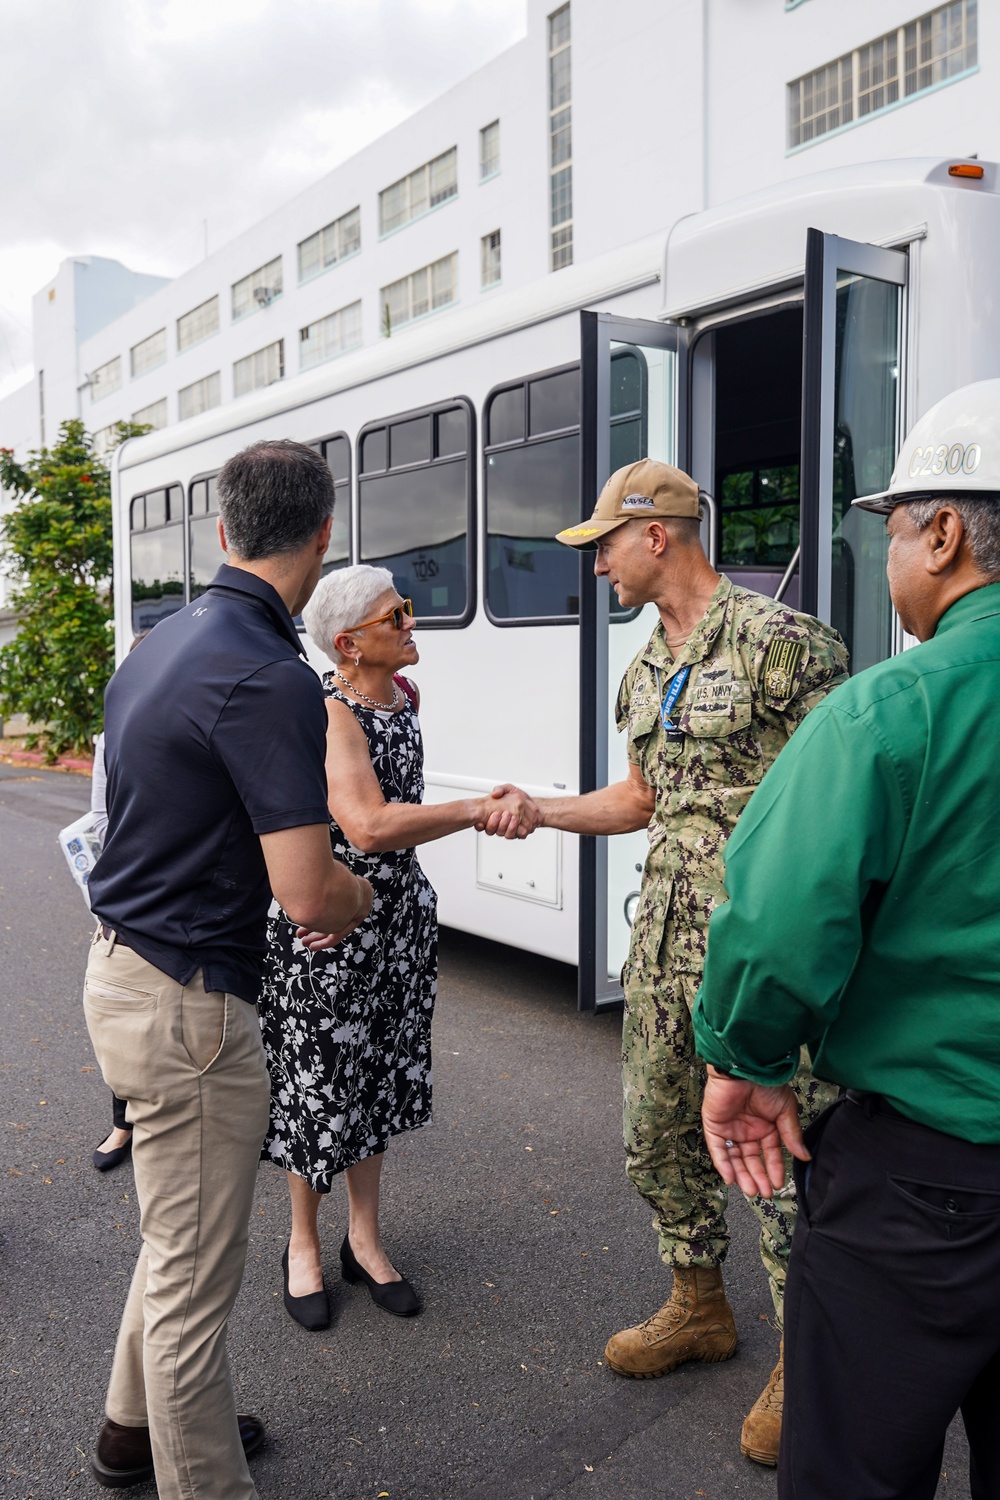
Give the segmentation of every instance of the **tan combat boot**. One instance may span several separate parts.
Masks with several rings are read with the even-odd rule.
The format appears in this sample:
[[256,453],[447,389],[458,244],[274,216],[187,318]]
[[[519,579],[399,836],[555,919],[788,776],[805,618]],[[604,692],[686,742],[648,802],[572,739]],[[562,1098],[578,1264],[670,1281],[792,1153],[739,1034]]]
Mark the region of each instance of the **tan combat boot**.
[[741,1434],[741,1452],[750,1459],[765,1466],[776,1466],[778,1460],[783,1406],[783,1342],[782,1338],[778,1361],[764,1390],[745,1419]]
[[687,1361],[717,1362],[729,1359],[735,1351],[737,1338],[733,1314],[724,1292],[721,1268],[675,1268],[672,1296],[656,1313],[639,1325],[614,1334],[605,1348],[605,1359],[610,1368],[623,1375],[639,1378],[657,1378]]

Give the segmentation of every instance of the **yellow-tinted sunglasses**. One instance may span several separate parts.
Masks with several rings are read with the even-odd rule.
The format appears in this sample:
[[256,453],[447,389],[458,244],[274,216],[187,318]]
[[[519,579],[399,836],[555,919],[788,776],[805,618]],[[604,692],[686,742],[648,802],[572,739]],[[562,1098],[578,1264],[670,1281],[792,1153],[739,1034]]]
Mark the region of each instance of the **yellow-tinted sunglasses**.
[[412,621],[414,617],[413,605],[411,599],[405,599],[401,606],[397,606],[389,612],[378,618],[350,628],[352,630],[361,630],[382,623],[391,622],[395,630],[401,630],[407,621]]

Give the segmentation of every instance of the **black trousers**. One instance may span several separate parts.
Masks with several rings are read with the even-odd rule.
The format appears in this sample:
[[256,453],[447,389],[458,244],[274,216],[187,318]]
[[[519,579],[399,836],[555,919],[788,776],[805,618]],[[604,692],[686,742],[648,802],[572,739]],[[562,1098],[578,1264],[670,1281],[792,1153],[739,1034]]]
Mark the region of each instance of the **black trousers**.
[[785,1399],[778,1481],[778,1500],[931,1500],[937,1487],[947,1426],[961,1409],[971,1449],[970,1484],[973,1500],[1000,1500],[1000,1146],[972,1144],[903,1119],[871,1097],[838,1099],[805,1134],[814,1159],[806,1171],[796,1162],[799,1208],[785,1292]]
[[115,1128],[122,1129],[131,1130],[131,1126],[126,1119],[126,1115],[127,1101],[121,1100],[112,1091],[113,1107],[113,1123]]

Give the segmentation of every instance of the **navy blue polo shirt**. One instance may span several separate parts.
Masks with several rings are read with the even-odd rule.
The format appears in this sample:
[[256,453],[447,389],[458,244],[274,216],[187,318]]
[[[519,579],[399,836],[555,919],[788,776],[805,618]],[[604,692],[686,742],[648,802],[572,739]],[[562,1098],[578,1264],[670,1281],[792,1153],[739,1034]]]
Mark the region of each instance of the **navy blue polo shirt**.
[[258,999],[271,894],[259,834],[328,821],[325,763],[326,715],[320,680],[304,659],[292,618],[274,587],[248,571],[223,564],[202,598],[162,621],[116,671],[105,695],[105,748],[109,821],[106,841],[89,886],[94,912],[126,945],[183,985],[202,969],[207,990],[230,991],[253,1003]]

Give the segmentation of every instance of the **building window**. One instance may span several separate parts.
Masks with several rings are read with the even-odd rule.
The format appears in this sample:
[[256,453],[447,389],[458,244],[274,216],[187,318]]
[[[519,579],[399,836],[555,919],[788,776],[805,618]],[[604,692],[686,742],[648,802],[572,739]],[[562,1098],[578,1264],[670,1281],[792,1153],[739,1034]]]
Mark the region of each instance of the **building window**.
[[238,397],[281,380],[284,375],[284,340],[278,340],[233,364],[234,396]]
[[163,429],[168,423],[167,406],[167,398],[163,397],[159,400],[133,412],[132,419],[135,423],[149,426],[155,430]]
[[121,440],[117,433],[117,423],[113,423],[94,432],[93,437],[93,450],[96,456],[103,457],[110,453]]
[[300,343],[300,369],[305,370],[360,346],[362,341],[361,322],[361,301],[356,301],[346,307],[308,325],[299,331]]
[[464,398],[363,428],[359,441],[359,521],[360,561],[389,568],[400,594],[410,598],[423,627],[433,623],[453,626],[468,623],[475,602],[469,579],[472,575],[472,518],[474,511],[474,420],[471,405]]
[[182,421],[218,406],[221,404],[221,381],[220,372],[215,372],[179,390],[178,395],[178,418]]
[[499,284],[501,280],[501,233],[499,229],[482,237],[481,244],[481,282],[484,289]]
[[359,206],[298,244],[298,273],[300,283],[311,279],[326,269],[359,252],[361,247],[360,210]]
[[171,486],[134,497],[131,502],[130,515],[132,628],[134,633],[153,627],[162,619],[180,609],[184,603],[183,491],[180,486]]
[[549,63],[549,122],[551,269],[556,270],[571,264],[573,259],[572,148],[571,128],[570,7],[568,3],[548,17]]
[[232,285],[232,322],[237,321],[268,305],[281,295],[283,289],[282,276],[282,257],[278,256]]
[[122,383],[122,361],[119,355],[90,373],[91,402],[95,402],[119,390]]
[[788,84],[788,147],[794,149],[915,97],[932,88],[966,74],[977,66],[977,0],[954,0]]
[[220,325],[218,294],[209,299],[177,319],[177,347],[179,352],[188,348],[217,333]]
[[403,226],[457,195],[457,148],[453,147],[379,193],[379,233],[383,236]]
[[496,120],[480,130],[480,180],[484,181],[500,172],[500,122]]
[[167,355],[166,328],[163,328],[131,348],[130,353],[131,378],[136,378],[157,368],[166,361]]
[[383,332],[387,337],[398,327],[457,301],[458,289],[458,252],[453,253],[381,289],[381,320]]

